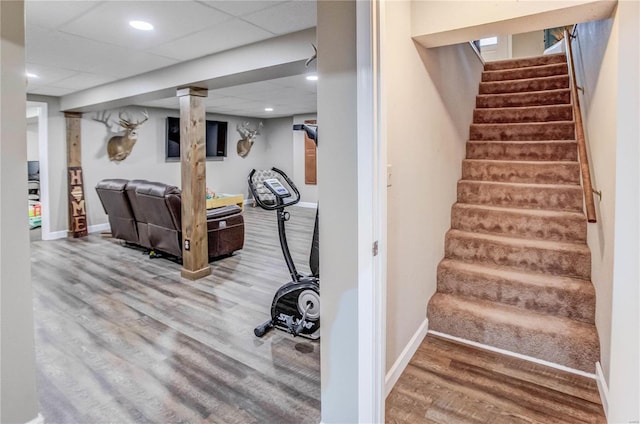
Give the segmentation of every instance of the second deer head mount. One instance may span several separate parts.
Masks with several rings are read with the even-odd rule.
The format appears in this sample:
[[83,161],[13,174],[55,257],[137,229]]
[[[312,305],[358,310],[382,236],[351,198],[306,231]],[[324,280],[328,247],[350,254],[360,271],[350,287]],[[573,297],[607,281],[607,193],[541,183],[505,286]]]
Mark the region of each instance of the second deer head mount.
[[137,140],[137,129],[150,118],[146,110],[142,112],[144,119],[140,120],[134,122],[128,113],[119,112],[118,126],[124,130],[124,134],[118,134],[123,131],[115,131],[111,128],[115,122],[110,122],[111,114],[104,111],[97,114],[92,120],[104,123],[110,133],[114,133],[118,135],[111,136],[107,143],[107,152],[110,160],[118,163],[128,157],[132,150]]
[[245,121],[237,125],[237,130],[242,139],[237,142],[237,151],[238,155],[244,158],[248,155],[255,140],[256,135],[260,134],[260,131],[263,127],[263,123],[261,122],[255,127],[251,128],[249,122]]

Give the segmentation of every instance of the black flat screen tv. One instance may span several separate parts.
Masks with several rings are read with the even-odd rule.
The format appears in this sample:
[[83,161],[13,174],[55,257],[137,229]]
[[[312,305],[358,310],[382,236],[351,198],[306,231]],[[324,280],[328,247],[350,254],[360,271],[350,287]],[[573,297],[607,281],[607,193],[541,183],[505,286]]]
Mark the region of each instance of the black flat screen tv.
[[[205,134],[206,158],[211,160],[220,159],[227,156],[227,122],[208,120],[206,122]],[[167,117],[166,128],[166,161],[180,161],[180,119],[173,117]]]

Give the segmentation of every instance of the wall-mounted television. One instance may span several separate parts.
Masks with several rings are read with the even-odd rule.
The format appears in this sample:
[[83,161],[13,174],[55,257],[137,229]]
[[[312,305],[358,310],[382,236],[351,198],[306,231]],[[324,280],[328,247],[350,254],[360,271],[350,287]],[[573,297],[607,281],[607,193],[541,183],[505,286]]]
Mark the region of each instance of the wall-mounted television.
[[[207,160],[219,160],[227,156],[227,122],[210,120],[206,120],[205,134],[206,156]],[[173,117],[167,117],[166,126],[166,161],[180,161],[180,119]]]

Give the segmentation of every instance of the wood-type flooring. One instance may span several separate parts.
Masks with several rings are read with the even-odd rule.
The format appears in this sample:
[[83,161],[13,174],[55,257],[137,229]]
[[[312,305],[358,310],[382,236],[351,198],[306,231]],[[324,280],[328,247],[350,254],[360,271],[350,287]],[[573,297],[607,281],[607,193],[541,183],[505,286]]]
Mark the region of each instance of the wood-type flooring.
[[388,397],[386,403],[386,423],[391,424],[480,424],[574,424],[583,423],[606,424],[595,380],[447,340],[429,334],[424,340]]
[[[31,242],[39,409],[47,424],[154,423],[318,423],[320,419],[320,343],[273,331],[260,340],[253,335],[253,327],[267,319],[274,291],[289,278],[278,243],[275,213],[249,207],[245,208],[246,239],[244,249],[227,258],[212,262],[212,275],[195,282],[180,278],[180,265],[167,259],[150,259],[139,250],[123,246],[119,241],[93,234],[84,239]],[[594,381],[428,335],[387,399],[386,423],[438,424],[605,423]],[[300,271],[308,273],[308,257],[315,210],[293,207],[287,228],[290,247]]]
[[[212,262],[212,275],[195,282],[180,278],[181,265],[165,258],[151,259],[140,250],[124,246],[121,242],[95,234],[83,239],[32,242],[32,276],[34,296],[37,378],[40,411],[47,424],[154,423],[318,423],[320,419],[320,342],[296,338],[275,329],[261,339],[254,337],[253,328],[268,319],[271,301],[276,290],[290,278],[278,243],[275,213],[247,206],[245,213],[246,236],[244,249],[229,257]],[[291,219],[287,226],[290,247],[300,272],[307,272],[315,209],[291,207]]]

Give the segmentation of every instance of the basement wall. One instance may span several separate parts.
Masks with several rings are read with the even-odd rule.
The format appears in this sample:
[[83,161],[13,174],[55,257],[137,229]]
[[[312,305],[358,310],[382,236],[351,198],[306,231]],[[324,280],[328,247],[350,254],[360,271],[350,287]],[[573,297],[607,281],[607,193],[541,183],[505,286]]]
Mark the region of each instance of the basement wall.
[[456,182],[461,178],[461,168],[473,110],[481,76],[482,64],[468,43],[430,49],[426,49],[411,39],[411,3],[407,1],[385,2],[385,18],[382,42],[383,78],[388,163],[392,165],[391,187],[388,187],[387,214],[388,255],[387,262],[386,371],[390,370],[410,341],[426,320],[426,304],[436,289],[436,269],[444,254],[444,236],[450,225],[451,206],[456,200]]
[[[295,131],[293,134],[293,143],[292,147],[293,153],[293,178],[301,194],[301,201],[303,202],[318,203],[318,185],[309,185],[305,183],[305,164],[304,160],[305,152],[305,142],[304,133],[301,131]],[[317,115],[313,114],[293,116],[293,124],[303,124],[305,120],[317,120]]]
[[412,1],[412,18],[411,25],[413,38],[426,47],[433,47],[454,44],[500,34],[513,34],[595,20],[609,17],[617,2],[616,0],[561,0],[531,1],[509,0],[447,0],[425,1]]
[[38,416],[35,361],[33,308],[30,266],[30,253],[27,214],[27,170],[26,121],[24,43],[24,1],[0,1],[0,225],[0,422],[8,424],[30,422]]
[[[67,218],[67,202],[68,196],[66,174],[66,125],[64,116],[60,109],[58,98],[38,95],[28,95],[26,100],[38,102],[47,103],[47,135],[48,141],[47,158],[40,157],[40,162],[47,161],[49,178],[46,189],[49,194],[49,206],[50,212],[49,216],[51,232],[57,232],[64,231],[66,235],[68,225]],[[41,177],[41,193],[43,189],[42,175]],[[43,239],[47,240],[47,234],[43,234]]]
[[594,189],[602,191],[602,200],[596,199],[597,223],[588,226],[588,241],[592,254],[592,280],[596,290],[596,320],[601,346],[601,364],[609,390],[606,396],[609,423],[637,422],[639,418],[638,401],[640,394],[638,377],[640,356],[638,328],[639,273],[638,216],[640,193],[638,166],[639,115],[639,53],[637,49],[639,9],[638,2],[620,1],[613,18],[579,25],[577,39],[574,44],[578,85],[585,87],[581,97]]
[[[109,136],[104,124],[94,121],[95,112],[85,113],[82,119],[82,158],[88,226],[105,225],[108,221],[94,188],[99,181],[106,178],[143,179],[163,182],[180,187],[180,162],[165,162],[166,116],[179,117],[179,110],[148,108],[149,120],[138,130],[138,140],[131,153],[125,160],[119,163],[109,161],[106,150],[106,143]],[[227,143],[227,157],[220,161],[207,161],[207,187],[219,193],[243,194],[247,198],[249,194],[246,179],[251,169],[269,169],[274,166],[281,169],[290,176],[297,185],[304,186],[304,179],[298,180],[294,174],[294,159],[302,162],[304,158],[293,155],[296,134],[292,131],[293,117],[262,120],[265,125],[247,157],[242,159],[236,152],[236,144],[240,137],[235,126],[245,120],[256,125],[261,119],[225,115],[207,114],[207,119],[228,122]],[[66,236],[67,222],[66,138],[64,114],[59,110],[59,100],[53,97],[29,95],[29,100],[48,103],[48,153],[51,233],[55,237]],[[113,119],[117,118],[119,110],[128,110],[134,120],[141,119],[141,108],[132,107],[108,111]],[[304,192],[301,202],[317,202],[317,197]]]

